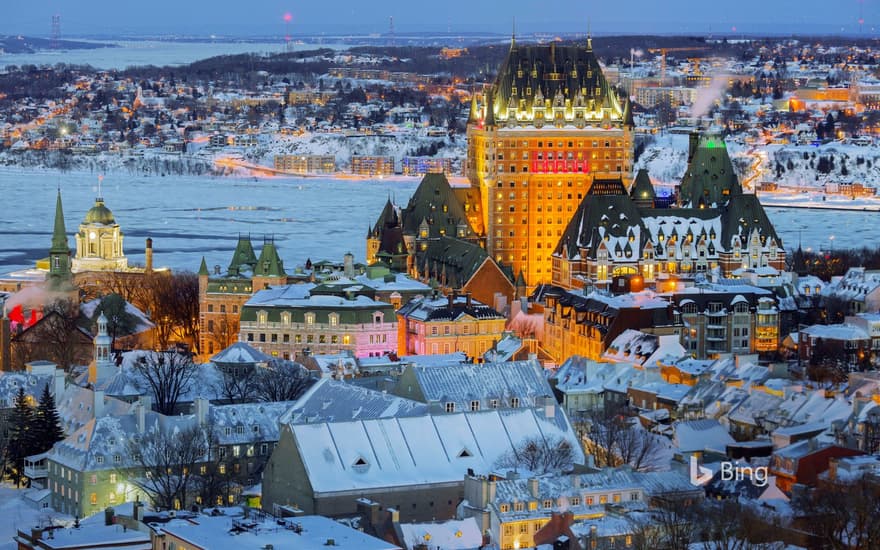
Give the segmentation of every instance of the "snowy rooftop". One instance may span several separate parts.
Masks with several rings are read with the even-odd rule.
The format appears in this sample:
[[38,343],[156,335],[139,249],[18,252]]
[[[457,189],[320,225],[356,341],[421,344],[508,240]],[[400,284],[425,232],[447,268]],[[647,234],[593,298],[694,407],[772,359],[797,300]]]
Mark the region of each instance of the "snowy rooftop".
[[322,516],[304,516],[287,519],[283,525],[275,521],[239,517],[199,515],[195,518],[173,520],[158,527],[160,531],[199,548],[221,549],[226,548],[295,548],[299,550],[319,550],[327,548],[329,539],[334,541],[334,547],[349,550],[392,550],[398,547]]
[[726,452],[726,446],[735,442],[726,428],[714,419],[704,419],[700,420],[675,422],[674,426],[675,434],[673,442],[681,453],[710,451]]
[[365,296],[356,296],[352,299],[329,295],[311,295],[310,290],[314,288],[314,284],[293,284],[274,287],[258,291],[245,303],[245,307],[319,307],[336,308],[391,307],[387,303],[374,300]]
[[267,363],[274,358],[260,351],[244,342],[237,342],[211,357],[211,361],[217,364],[242,364],[255,365],[258,363]]
[[463,520],[450,520],[441,522],[399,524],[403,544],[407,549],[411,549],[417,545],[424,544],[429,548],[441,548],[445,550],[475,550],[483,546],[483,536],[475,518],[471,517]]
[[327,378],[323,378],[306,391],[278,421],[283,424],[334,422],[361,420],[379,418],[391,418],[426,414],[427,406],[421,403],[348,383]]
[[219,443],[224,445],[260,442],[274,442],[279,440],[279,418],[291,408],[295,402],[291,401],[276,402],[246,403],[215,406],[211,406],[208,411],[208,420],[216,427]]
[[864,340],[868,340],[869,336],[866,331],[859,327],[846,324],[837,324],[835,325],[813,325],[800,330],[802,333],[812,337],[825,339],[849,341]]
[[460,483],[468,470],[487,472],[493,471],[500,459],[530,437],[551,438],[561,437],[570,442],[575,452],[574,463],[583,463],[584,458],[572,428],[564,416],[549,420],[533,408],[500,410],[343,422],[291,425],[291,429],[313,490],[317,493],[366,490],[384,487],[415,485],[430,483]]
[[467,363],[440,366],[411,366],[407,368],[415,376],[426,402],[455,403],[458,410],[469,410],[471,401],[478,400],[498,399],[503,407],[514,397],[519,398],[519,406],[529,406],[542,405],[537,398],[546,397],[553,398],[553,393],[544,375],[543,369],[537,360],[502,362],[500,363],[471,364]]

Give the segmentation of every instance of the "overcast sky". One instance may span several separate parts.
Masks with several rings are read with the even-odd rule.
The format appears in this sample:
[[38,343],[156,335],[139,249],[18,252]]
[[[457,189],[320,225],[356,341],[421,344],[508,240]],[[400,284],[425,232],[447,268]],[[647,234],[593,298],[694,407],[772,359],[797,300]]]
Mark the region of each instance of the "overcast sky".
[[[676,33],[857,32],[860,12],[859,0],[569,0],[439,0],[332,0],[300,2],[263,0],[0,0],[0,33],[48,36],[53,12],[62,15],[62,35],[134,33],[172,33],[258,35],[280,35],[284,33],[283,14],[292,14],[291,34],[329,32],[383,33],[388,31],[389,16],[393,16],[396,34],[411,31],[493,32],[508,33],[514,16],[521,32],[565,32],[584,31],[590,18],[594,34],[613,33]],[[874,24],[880,32],[880,0],[865,0],[861,7],[865,32],[870,32]]]

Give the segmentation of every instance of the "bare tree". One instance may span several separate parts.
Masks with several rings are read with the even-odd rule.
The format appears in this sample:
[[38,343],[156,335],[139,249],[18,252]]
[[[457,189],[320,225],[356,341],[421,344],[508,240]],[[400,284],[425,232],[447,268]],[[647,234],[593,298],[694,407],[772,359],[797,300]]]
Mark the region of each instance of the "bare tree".
[[765,514],[760,514],[753,508],[731,499],[720,501],[705,501],[699,505],[699,537],[702,541],[702,550],[775,550],[785,546],[778,542],[779,531]]
[[190,272],[186,272],[171,274],[158,271],[144,281],[148,289],[148,300],[151,319],[155,325],[157,343],[160,348],[166,348],[176,337],[189,343],[198,352],[198,327],[199,323],[198,298],[198,276]]
[[229,369],[218,368],[220,376],[215,386],[218,395],[225,400],[232,404],[252,402],[256,399],[260,385],[259,382],[259,375],[255,368],[245,368],[243,372],[230,371]]
[[559,436],[546,439],[537,436],[527,438],[518,444],[515,448],[501,456],[496,462],[496,468],[522,468],[539,475],[551,472],[562,472],[569,471],[573,468],[574,452],[573,448],[569,441]]
[[212,313],[207,321],[207,325],[205,328],[208,338],[215,342],[217,349],[221,350],[226,348],[237,341],[239,333],[240,324],[238,316],[228,313]]
[[581,437],[585,452],[593,455],[597,467],[613,467],[628,464],[637,471],[651,471],[655,469],[664,444],[663,439],[643,429],[633,417],[628,416],[622,408],[614,407],[595,411],[574,421],[574,427]]
[[168,428],[162,429],[158,425],[141,435],[127,440],[126,449],[136,475],[125,474],[129,481],[150,495],[157,507],[168,509],[185,507],[196,488],[197,465],[207,460],[210,443],[210,433],[205,427],[197,426],[176,430]]
[[856,479],[848,481],[839,480],[820,484],[817,488],[796,493],[792,502],[795,512],[806,520],[804,526],[819,538],[824,548],[845,550],[864,550],[875,549],[880,538],[880,523],[876,519],[880,514],[880,481],[873,474],[867,474]]
[[85,327],[80,324],[85,318],[80,319],[78,306],[70,300],[62,299],[52,302],[44,307],[42,319],[27,330],[13,337],[13,353],[19,366],[34,359],[49,359],[62,368],[67,369],[74,365],[87,363],[91,353],[91,337]]
[[679,550],[688,550],[691,544],[697,540],[697,530],[695,522],[699,517],[697,506],[688,501],[679,499],[669,499],[657,502],[655,507],[646,515],[633,516],[631,520],[631,527],[633,534],[633,549],[638,550],[654,550],[658,549]]
[[259,368],[256,374],[256,395],[259,400],[271,402],[295,400],[311,385],[312,381],[308,369],[297,363],[286,361],[275,361],[264,368]]
[[140,357],[134,362],[133,369],[145,380],[153,395],[153,402],[157,412],[168,415],[174,414],[177,403],[182,395],[188,392],[200,368],[193,361],[190,355],[172,351],[164,352],[150,352]]

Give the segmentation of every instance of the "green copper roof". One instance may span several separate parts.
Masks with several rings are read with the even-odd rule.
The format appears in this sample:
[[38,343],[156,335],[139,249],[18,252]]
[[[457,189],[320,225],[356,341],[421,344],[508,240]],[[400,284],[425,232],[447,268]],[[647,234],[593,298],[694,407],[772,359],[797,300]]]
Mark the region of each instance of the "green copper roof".
[[198,275],[205,275],[205,276],[209,275],[209,273],[205,258],[206,257],[202,256],[200,267],[198,271]]
[[84,221],[85,224],[94,224],[111,225],[115,224],[115,219],[110,209],[105,206],[103,199],[99,197],[100,198],[96,198],[94,206],[87,211]]
[[52,240],[52,244],[50,249],[50,253],[56,253],[61,252],[68,253],[69,249],[64,219],[61,195],[59,189],[57,194],[56,203],[56,207]]
[[465,233],[462,237],[469,238],[473,236],[473,231],[469,224],[464,208],[451,187],[445,175],[441,173],[428,173],[424,177],[402,213],[403,228],[405,233],[419,235],[420,227],[423,221],[427,222],[429,229],[428,237],[433,238],[444,236],[458,236],[458,228],[461,224],[465,229]]
[[235,275],[239,274],[243,268],[249,269],[253,269],[257,262],[257,259],[251,242],[250,235],[246,236],[240,235],[230,264],[228,268],[229,273]]
[[690,206],[695,208],[719,206],[729,201],[732,196],[742,195],[742,188],[733,168],[729,155],[722,138],[718,136],[701,136],[681,183],[679,191],[679,203],[683,206]]
[[259,258],[254,268],[254,276],[271,277],[285,277],[286,274],[283,267],[283,263],[279,256],[274,243],[266,241],[264,244]]

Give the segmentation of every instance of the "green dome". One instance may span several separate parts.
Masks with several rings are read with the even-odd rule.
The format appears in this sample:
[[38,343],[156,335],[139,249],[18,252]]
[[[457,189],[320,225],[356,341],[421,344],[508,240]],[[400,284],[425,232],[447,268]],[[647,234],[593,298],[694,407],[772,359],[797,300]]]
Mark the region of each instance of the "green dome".
[[104,204],[103,199],[99,198],[95,200],[95,204],[86,214],[84,222],[86,224],[91,224],[96,223],[106,225],[111,225],[115,223],[115,220],[112,212]]

